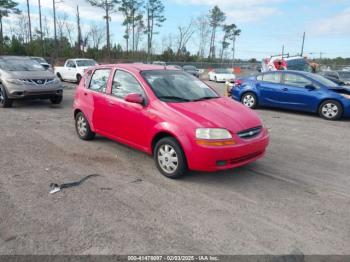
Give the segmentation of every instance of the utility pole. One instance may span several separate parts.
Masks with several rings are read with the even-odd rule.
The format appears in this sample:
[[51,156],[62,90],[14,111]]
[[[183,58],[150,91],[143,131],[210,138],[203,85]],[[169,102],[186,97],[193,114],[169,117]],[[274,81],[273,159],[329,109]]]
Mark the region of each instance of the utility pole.
[[27,0],[27,10],[28,18],[29,28],[29,32],[30,42],[32,42],[32,36],[31,23],[30,8],[29,4],[29,0]]
[[304,50],[305,36],[305,31],[303,34],[302,45],[301,52],[301,56],[303,56]]
[[79,55],[81,55],[81,49],[82,37],[81,33],[80,18],[79,7],[77,4],[77,27],[78,35],[77,46]]
[[44,56],[44,50],[43,35],[42,22],[41,7],[41,0],[38,0],[39,14],[39,20],[40,32],[41,48],[42,56]]
[[53,7],[54,23],[54,34],[55,50],[55,56],[57,59],[58,55],[58,46],[57,35],[56,20],[56,3],[55,1],[57,0],[52,0],[53,2]]
[[282,60],[284,56],[284,43],[282,46]]

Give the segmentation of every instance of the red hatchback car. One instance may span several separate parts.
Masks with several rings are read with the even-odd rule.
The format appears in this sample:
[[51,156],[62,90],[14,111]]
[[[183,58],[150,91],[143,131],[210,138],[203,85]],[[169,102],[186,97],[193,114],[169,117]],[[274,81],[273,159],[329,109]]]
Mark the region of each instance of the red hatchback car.
[[88,140],[93,139],[96,133],[143,151],[154,156],[155,163],[160,172],[167,177],[174,178],[179,177],[185,173],[187,169],[201,171],[214,171],[232,168],[252,162],[262,157],[269,142],[268,132],[255,112],[229,98],[221,97],[212,89],[203,82],[187,73],[173,67],[139,64],[120,64],[116,65],[102,65],[89,69],[80,83],[77,89],[74,102],[74,113],[77,134],[81,139]]

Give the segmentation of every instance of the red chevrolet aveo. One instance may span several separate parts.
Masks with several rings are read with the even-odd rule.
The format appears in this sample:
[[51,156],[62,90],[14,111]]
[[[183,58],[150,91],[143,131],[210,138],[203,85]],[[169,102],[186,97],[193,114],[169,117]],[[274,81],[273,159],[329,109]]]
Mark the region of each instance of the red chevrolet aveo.
[[263,156],[269,141],[268,133],[256,113],[237,102],[225,97],[221,97],[207,85],[196,78],[176,68],[141,64],[119,64],[117,65],[102,65],[89,69],[80,83],[77,89],[74,102],[74,112],[77,135],[84,140],[93,139],[96,133],[143,151],[154,156],[155,163],[160,172],[167,177],[176,178],[184,174],[187,169],[201,171],[212,171],[228,169],[246,164],[255,161]]

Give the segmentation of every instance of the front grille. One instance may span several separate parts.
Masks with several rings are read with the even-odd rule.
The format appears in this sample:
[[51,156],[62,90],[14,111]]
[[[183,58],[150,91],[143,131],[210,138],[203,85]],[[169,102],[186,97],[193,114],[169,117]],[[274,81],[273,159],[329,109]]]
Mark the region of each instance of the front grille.
[[251,154],[238,158],[228,160],[227,163],[232,165],[235,164],[236,164],[247,161],[251,159],[255,158],[264,153],[264,151],[260,151],[262,152],[258,152]]
[[50,83],[54,81],[54,79],[20,79],[20,81],[21,81],[25,84],[31,84],[40,85],[44,85]]
[[241,131],[237,133],[238,136],[243,139],[249,139],[255,137],[261,133],[262,129],[262,127],[260,126],[258,127],[257,127]]

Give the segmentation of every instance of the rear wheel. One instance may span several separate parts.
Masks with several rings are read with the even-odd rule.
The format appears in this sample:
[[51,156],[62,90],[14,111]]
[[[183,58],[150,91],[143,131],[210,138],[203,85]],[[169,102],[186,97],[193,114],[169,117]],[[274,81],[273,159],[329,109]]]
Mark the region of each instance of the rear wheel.
[[54,104],[60,104],[62,102],[63,98],[63,96],[55,96],[57,97],[50,98],[51,103]]
[[255,94],[251,92],[249,92],[242,95],[241,100],[242,104],[243,104],[249,108],[253,109],[257,107],[257,98]]
[[89,125],[88,121],[85,116],[82,112],[80,112],[76,115],[75,120],[75,124],[77,133],[80,139],[85,140],[91,140],[95,137],[95,133],[91,131],[90,125]]
[[82,78],[82,77],[79,73],[76,77],[77,81],[77,84],[79,84]]
[[333,100],[326,100],[320,105],[319,110],[319,115],[323,118],[329,120],[336,120],[340,119],[343,113],[343,108],[341,104],[337,101]]
[[175,138],[169,137],[165,137],[158,141],[155,147],[154,153],[154,157],[155,163],[159,171],[165,176],[172,179],[181,177],[186,173],[187,169],[187,165],[184,153],[180,145]]
[[5,89],[1,84],[0,87],[0,107],[5,108],[11,107],[13,102],[13,100],[9,99],[7,96],[7,94]]

